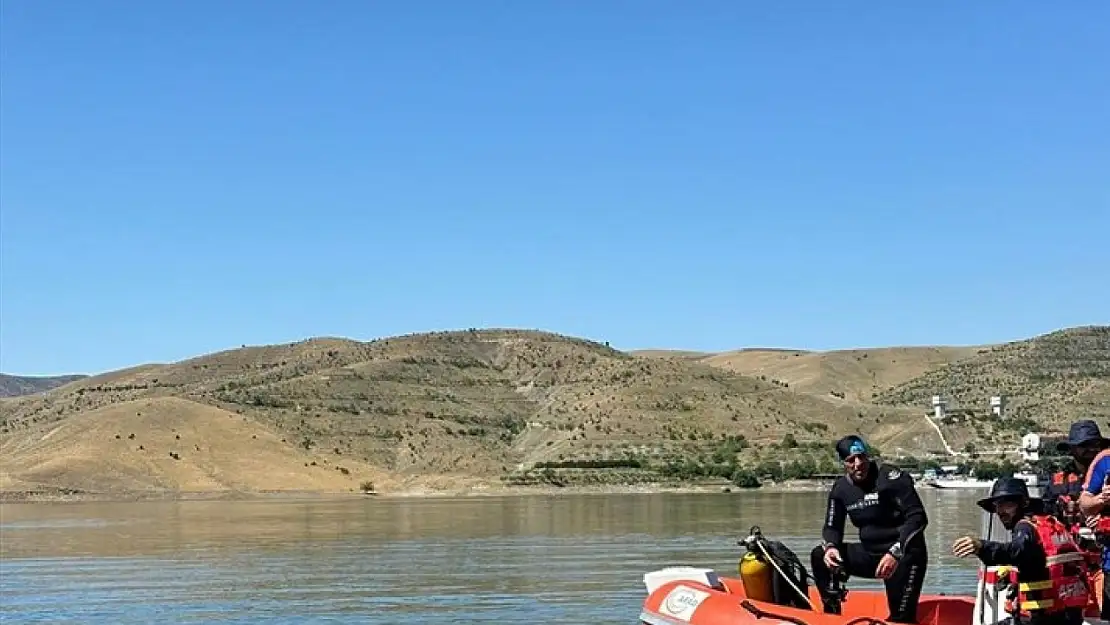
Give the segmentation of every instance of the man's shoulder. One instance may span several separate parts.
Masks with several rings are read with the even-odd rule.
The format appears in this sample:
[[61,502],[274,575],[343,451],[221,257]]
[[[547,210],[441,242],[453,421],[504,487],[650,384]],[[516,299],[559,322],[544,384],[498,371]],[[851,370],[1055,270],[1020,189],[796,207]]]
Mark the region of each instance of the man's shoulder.
[[834,480],[829,493],[833,495],[838,495],[846,489],[855,487],[855,484],[845,475],[841,475]]
[[913,483],[912,477],[897,465],[882,463],[877,466],[879,483]]
[[1031,537],[1035,537],[1037,532],[1037,521],[1028,517],[1023,517],[1017,521],[1012,532],[1012,536],[1015,537],[1019,535],[1026,535]]

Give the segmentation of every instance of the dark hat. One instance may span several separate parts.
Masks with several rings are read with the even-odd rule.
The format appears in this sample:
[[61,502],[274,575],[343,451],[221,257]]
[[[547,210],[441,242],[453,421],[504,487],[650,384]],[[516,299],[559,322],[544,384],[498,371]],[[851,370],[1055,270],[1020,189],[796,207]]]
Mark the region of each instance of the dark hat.
[[1110,439],[1104,438],[1101,434],[1100,430],[1096,422],[1092,420],[1081,420],[1071,424],[1068,437],[1065,441],[1060,441],[1057,445],[1058,451],[1068,451],[1072,446],[1077,446],[1090,441],[1098,441],[1104,446],[1110,444]]
[[867,445],[862,438],[856,435],[848,435],[837,441],[835,448],[840,460],[844,461],[850,456],[858,454],[868,454],[869,450]]
[[1003,477],[996,480],[992,486],[990,496],[975,502],[983,509],[991,513],[995,512],[995,504],[1002,500],[1009,499],[1018,499],[1028,503],[1039,503],[1039,498],[1030,498],[1027,483],[1018,477]]

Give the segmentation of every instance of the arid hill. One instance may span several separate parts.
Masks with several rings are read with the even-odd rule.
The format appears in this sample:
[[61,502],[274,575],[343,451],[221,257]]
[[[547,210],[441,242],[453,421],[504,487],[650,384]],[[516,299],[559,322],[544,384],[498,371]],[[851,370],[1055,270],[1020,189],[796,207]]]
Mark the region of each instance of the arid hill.
[[75,414],[43,428],[34,428],[6,436],[0,447],[5,459],[0,477],[0,490],[32,490],[43,485],[92,492],[210,491],[255,492],[270,490],[343,491],[360,486],[360,480],[383,482],[384,473],[357,461],[335,462],[336,458],[314,453],[288,444],[270,429],[251,419],[210,406],[174,397],[162,397],[122,402]]
[[0,398],[15,397],[39,393],[47,391],[86,377],[81,375],[47,376],[19,376],[4,374],[0,374]]
[[[410,481],[436,476],[494,479],[541,462],[596,461],[635,457],[660,464],[711,455],[726,439],[750,447],[747,457],[789,438],[796,443],[824,446],[843,432],[863,431],[881,444],[893,443],[915,449],[938,449],[940,440],[912,410],[849,405],[834,398],[822,399],[704,364],[640,358],[589,341],[540,332],[509,330],[477,330],[406,336],[368,342],[324,338],[283,345],[235,349],[167,365],[147,366],[91,377],[42,396],[18,398],[0,403],[5,439],[0,466],[12,485],[148,485],[159,488],[248,488],[262,483],[241,475],[225,461],[204,456],[215,441],[169,444],[169,430],[189,427],[201,433],[220,415],[252,432],[251,437],[228,430],[218,436],[247,456],[256,454],[257,432],[266,431],[296,454],[275,463],[272,473],[286,476],[291,489],[308,481],[317,468],[303,466],[309,454],[350,470],[351,481]],[[61,425],[74,446],[82,431],[89,431],[85,447],[43,446]],[[138,454],[139,435],[123,447],[114,435],[128,436],[138,427],[155,443]],[[98,457],[105,471],[93,482],[76,478],[93,470],[82,458]],[[196,462],[200,468],[168,472],[164,467],[182,467]],[[171,406],[174,427],[162,416]],[[156,472],[147,455],[162,462]],[[134,476],[159,475],[143,483]]]
[[858,431],[892,455],[938,453],[944,446],[928,417],[930,396],[949,393],[960,404],[986,407],[990,395],[1001,391],[1009,400],[1014,415],[1001,420],[982,414],[950,419],[940,427],[951,446],[1014,448],[1027,428],[1058,427],[1077,414],[1109,416],[1110,328],[1081,328],[989,348],[900,348],[823,353],[758,350],[720,355],[631,355],[592,341],[541,332],[517,330],[477,330],[411,335],[367,342],[325,337],[289,344],[233,349],[167,365],[146,365],[83,379],[40,395],[0,400],[0,489],[24,491],[61,488],[106,492],[309,490],[356,490],[369,483],[383,490],[497,482],[537,467],[558,467],[559,474],[544,479],[571,482],[591,473],[574,467],[609,467],[624,481],[657,481],[663,476],[725,475],[739,467],[787,461],[835,471],[829,449],[833,438]]
[[955,361],[883,391],[874,400],[877,404],[891,406],[917,406],[927,409],[934,395],[942,395],[948,403],[948,416],[944,422],[944,433],[964,445],[970,443],[973,448],[1000,442],[1000,437],[1009,436],[1012,426],[998,432],[999,420],[990,413],[990,397],[1003,396],[1005,420],[1033,431],[1065,430],[1070,422],[1083,418],[1094,419],[1104,426],[1110,417],[1110,326],[1090,326],[1062,330],[1031,339],[992,346],[969,358]]
[[891,347],[817,352],[786,350],[752,349],[709,355],[698,360],[703,363],[728,369],[741,374],[779,380],[800,391],[820,395],[831,395],[855,401],[869,402],[878,392],[915,378],[937,367],[972,356],[984,348],[974,347]]

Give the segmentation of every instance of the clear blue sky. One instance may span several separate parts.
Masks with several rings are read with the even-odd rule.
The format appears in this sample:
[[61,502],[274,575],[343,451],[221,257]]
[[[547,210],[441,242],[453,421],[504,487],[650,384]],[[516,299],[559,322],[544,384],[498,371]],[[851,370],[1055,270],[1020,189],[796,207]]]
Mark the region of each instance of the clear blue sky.
[[9,373],[95,372],[146,362],[167,362],[225,348],[329,335],[365,339],[414,331],[489,326],[540,328],[607,341],[620,348],[668,347],[713,350],[752,346],[828,348],[890,344],[969,344],[1022,338],[1066,326],[1110,321],[1110,3],[976,2],[872,3],[619,0],[382,2],[204,1],[7,2],[3,2],[0,369]]

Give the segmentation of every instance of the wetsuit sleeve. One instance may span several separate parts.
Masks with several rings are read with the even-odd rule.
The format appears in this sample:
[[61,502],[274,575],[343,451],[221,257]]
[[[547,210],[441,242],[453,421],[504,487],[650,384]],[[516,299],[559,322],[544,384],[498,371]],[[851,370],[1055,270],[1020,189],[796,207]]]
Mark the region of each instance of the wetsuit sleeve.
[[928,524],[927,513],[911,478],[909,474],[901,472],[899,476],[889,482],[889,487],[893,492],[894,498],[902,512],[904,520],[899,530],[898,540],[892,548],[892,553],[896,548],[904,551],[909,542],[924,530]]
[[840,497],[839,480],[829,492],[824,524],[822,530],[822,538],[825,546],[838,545],[842,544],[844,535],[844,529],[847,511],[843,501]]
[[1026,520],[1017,524],[1012,533],[1012,537],[1009,542],[983,541],[977,556],[984,565],[989,566],[1006,565],[1015,566],[1020,569],[1027,568],[1035,568],[1039,555],[1036,539],[1032,526]]

